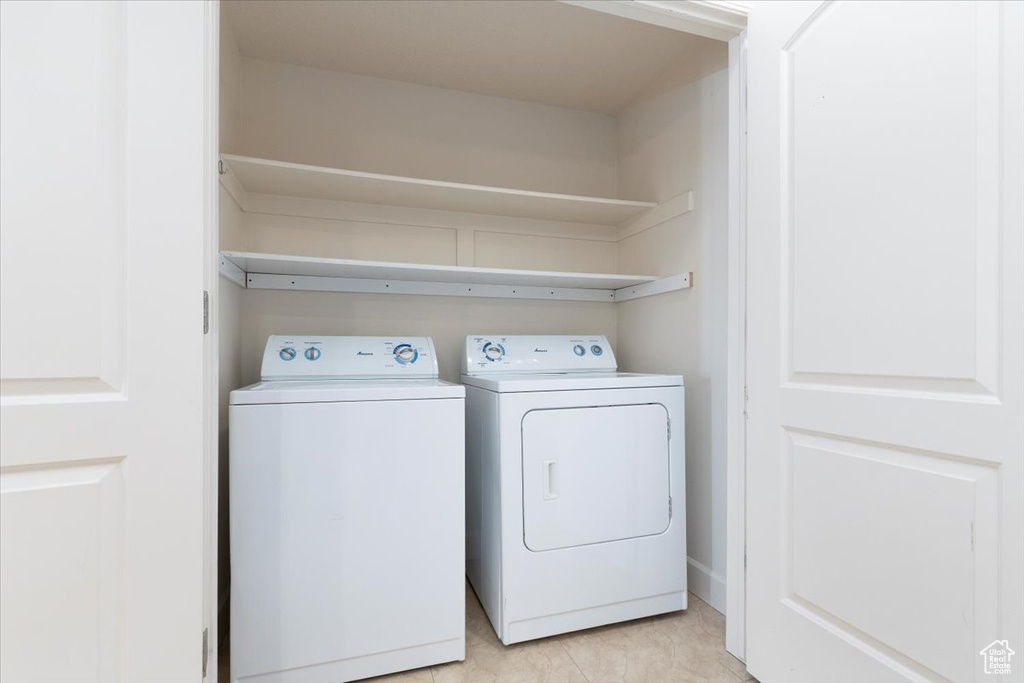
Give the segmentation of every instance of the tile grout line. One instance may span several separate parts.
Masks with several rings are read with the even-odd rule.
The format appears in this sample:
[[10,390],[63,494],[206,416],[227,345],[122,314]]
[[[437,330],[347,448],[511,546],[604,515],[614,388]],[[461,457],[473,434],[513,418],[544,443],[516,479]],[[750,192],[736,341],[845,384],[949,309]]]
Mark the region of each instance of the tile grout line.
[[569,658],[577,669],[588,683],[593,683],[589,677],[582,669],[573,657],[572,655],[563,643],[563,638],[558,636],[557,641],[559,645],[563,651]]

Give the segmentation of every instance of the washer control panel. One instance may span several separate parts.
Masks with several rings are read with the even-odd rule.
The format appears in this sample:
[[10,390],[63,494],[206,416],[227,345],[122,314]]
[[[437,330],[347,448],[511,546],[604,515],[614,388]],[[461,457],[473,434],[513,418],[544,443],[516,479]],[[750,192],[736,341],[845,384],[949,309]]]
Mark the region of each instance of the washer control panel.
[[431,338],[427,337],[308,336],[275,335],[268,338],[263,357],[261,376],[263,381],[315,379],[428,378],[436,378],[438,374],[436,356]]
[[464,353],[463,374],[511,373],[552,373],[613,371],[618,368],[612,350],[605,336],[475,335],[471,335],[466,338]]

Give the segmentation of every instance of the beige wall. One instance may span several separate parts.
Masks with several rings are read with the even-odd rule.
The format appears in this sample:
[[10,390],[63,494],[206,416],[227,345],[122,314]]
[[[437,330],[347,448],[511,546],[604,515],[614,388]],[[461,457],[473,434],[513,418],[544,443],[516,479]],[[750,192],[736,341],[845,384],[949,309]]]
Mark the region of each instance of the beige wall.
[[619,182],[621,193],[647,194],[662,202],[690,188],[695,194],[693,211],[619,242],[617,258],[620,272],[648,272],[662,276],[689,271],[695,272],[693,288],[617,304],[618,354],[620,366],[629,371],[684,374],[686,386],[687,482],[687,519],[690,589],[719,609],[724,611],[725,541],[725,448],[727,209],[727,72],[723,70],[627,110],[619,117]]
[[456,230],[448,228],[410,225],[372,223],[316,217],[301,217],[250,212],[243,215],[243,238],[239,246],[246,251],[311,256],[448,265],[455,263],[457,244]]
[[451,90],[259,60],[242,59],[241,146],[242,154],[271,159],[440,180],[575,194],[614,196],[616,189],[615,119],[599,114]]

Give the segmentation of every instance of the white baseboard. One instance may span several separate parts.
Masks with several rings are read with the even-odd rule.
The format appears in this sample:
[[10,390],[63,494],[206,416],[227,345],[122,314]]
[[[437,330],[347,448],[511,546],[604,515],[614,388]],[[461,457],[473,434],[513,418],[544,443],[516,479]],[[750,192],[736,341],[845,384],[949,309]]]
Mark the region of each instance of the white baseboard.
[[688,570],[688,590],[724,615],[726,608],[726,584],[723,576],[713,572],[710,568],[691,558],[687,558]]

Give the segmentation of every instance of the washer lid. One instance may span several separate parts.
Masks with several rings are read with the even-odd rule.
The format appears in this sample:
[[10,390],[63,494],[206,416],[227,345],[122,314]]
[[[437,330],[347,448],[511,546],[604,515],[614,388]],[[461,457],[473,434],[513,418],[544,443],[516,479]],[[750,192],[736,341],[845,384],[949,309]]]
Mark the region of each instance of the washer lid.
[[465,388],[461,385],[434,379],[373,379],[369,380],[312,380],[290,381],[265,381],[232,391],[229,400],[230,405],[251,405],[370,401],[465,398]]
[[584,373],[568,373],[528,374],[517,373],[495,374],[485,376],[473,375],[464,375],[460,378],[463,384],[501,393],[579,390],[614,389],[683,386],[684,378],[680,375],[666,375],[608,372],[598,372]]

